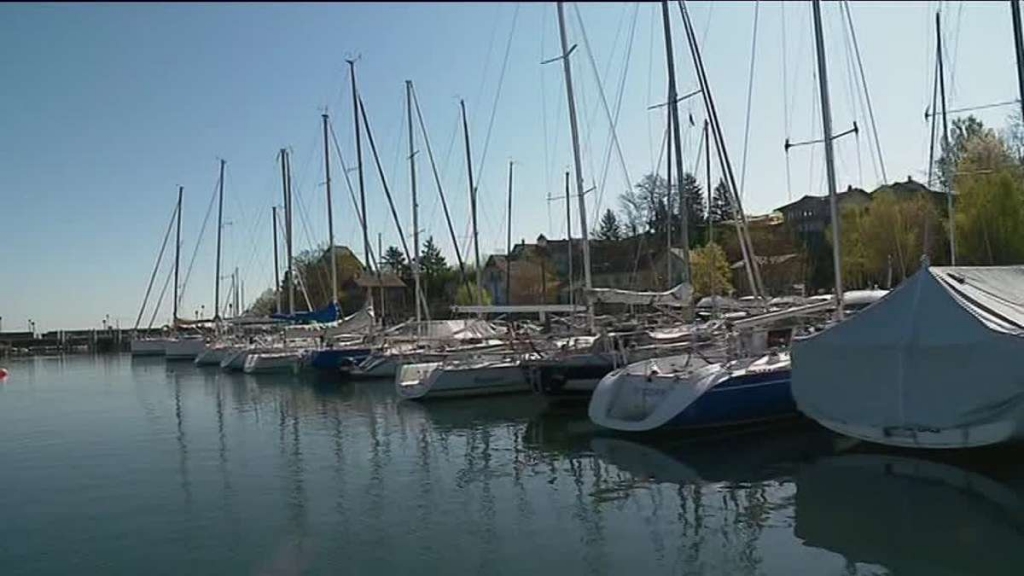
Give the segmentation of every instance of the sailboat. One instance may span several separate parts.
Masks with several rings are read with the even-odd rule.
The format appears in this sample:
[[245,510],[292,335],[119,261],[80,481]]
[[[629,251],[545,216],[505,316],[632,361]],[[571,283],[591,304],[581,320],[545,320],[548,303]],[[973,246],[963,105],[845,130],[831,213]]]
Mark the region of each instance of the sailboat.
[[[146,293],[135,324],[135,330],[138,330],[140,324],[147,305],[152,288],[163,257],[164,251],[171,232],[171,227],[177,223],[177,231],[176,236],[180,246],[180,218],[182,194],[182,188],[179,186],[178,198],[172,216],[147,288]],[[129,344],[130,353],[132,357],[147,356],[161,356],[165,354],[166,344],[171,338],[165,337],[148,337],[140,338],[135,332]],[[177,261],[175,267],[175,315],[176,317],[177,293]]]
[[[788,345],[804,316],[816,314],[829,309],[831,302],[823,302],[765,314],[734,322],[724,335],[728,360],[719,361],[695,347],[681,355],[642,361],[610,373],[599,383],[588,405],[588,415],[595,424],[618,431],[645,432],[668,428],[688,429],[731,426],[789,418],[798,415],[790,387],[790,357]],[[689,16],[684,3],[679,4],[710,126],[728,187],[748,274],[755,299],[761,298],[759,273],[745,231],[746,227],[735,178],[726,153],[719,121]],[[663,0],[662,9],[669,77],[669,114],[672,134],[679,143],[678,117],[668,4]],[[835,193],[827,93],[827,85],[823,80],[823,107],[827,163],[830,177],[830,193],[834,199]],[[820,36],[820,17],[816,0],[815,8],[820,78],[824,78],[824,59]],[[676,166],[682,169],[680,146],[675,146]]]

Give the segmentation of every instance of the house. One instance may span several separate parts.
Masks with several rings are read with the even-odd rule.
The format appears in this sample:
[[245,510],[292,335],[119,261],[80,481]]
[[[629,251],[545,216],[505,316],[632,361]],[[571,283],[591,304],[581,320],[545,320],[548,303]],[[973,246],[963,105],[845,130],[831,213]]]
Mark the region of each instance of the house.
[[[806,195],[796,201],[778,208],[778,212],[782,213],[784,221],[791,226],[798,234],[821,233],[831,224],[831,212],[829,199],[827,195],[821,196]],[[851,186],[846,191],[837,193],[836,197],[839,208],[844,209],[848,207],[861,207],[871,202],[871,195],[859,188],[855,188]]]
[[364,295],[368,293],[371,296],[375,313],[379,317],[384,318],[386,322],[402,321],[414,314],[414,310],[411,299],[407,297],[407,286],[399,277],[391,273],[382,273],[378,276],[374,273],[366,273],[351,279],[342,286],[346,293],[357,292]]
[[908,175],[906,182],[897,182],[880,186],[871,193],[872,198],[879,197],[883,195],[890,195],[901,201],[912,200],[923,195],[933,201],[938,209],[940,214],[944,214],[947,209],[947,195],[942,192],[930,189],[922,183],[915,181]]

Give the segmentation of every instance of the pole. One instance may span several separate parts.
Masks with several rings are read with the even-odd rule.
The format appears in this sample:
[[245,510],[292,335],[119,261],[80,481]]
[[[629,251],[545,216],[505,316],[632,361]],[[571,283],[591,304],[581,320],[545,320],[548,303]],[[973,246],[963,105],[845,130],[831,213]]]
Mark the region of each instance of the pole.
[[[386,315],[386,306],[385,302],[386,298],[386,293],[381,273],[378,266],[379,291],[381,299],[381,310],[382,322]],[[378,254],[383,254],[382,245],[382,233],[378,232]]]
[[331,253],[330,257],[331,271],[330,275],[332,290],[332,302],[338,304],[337,262],[336,251],[334,245],[333,212],[331,180],[330,171],[328,129],[328,113],[323,113],[322,116],[324,147],[324,164],[327,207],[328,227],[328,246]]
[[476,190],[473,178],[471,153],[467,119],[464,101],[460,100],[461,113],[464,132],[464,136],[471,210],[472,229],[476,272],[476,301],[478,305],[480,304],[482,277],[482,272],[480,260],[478,234]]
[[181,238],[181,222],[182,208],[183,186],[179,186],[177,209],[176,240],[175,251],[175,267],[174,271],[173,308],[172,326],[176,325],[178,317],[179,299],[179,271]]
[[573,261],[572,236],[571,229],[571,211],[570,178],[570,174],[567,170],[565,173],[565,189],[567,236],[568,256],[568,283],[569,287],[568,298],[568,302],[571,306],[574,301],[574,284]]
[[[662,12],[668,73],[669,97],[669,117],[672,133],[675,140],[674,156],[677,181],[681,183],[683,175],[683,163],[681,145],[681,132],[679,122],[678,100],[674,64],[674,53],[671,34],[668,1],[662,0]],[[683,257],[683,270],[681,276],[681,282],[690,282],[690,262],[688,246],[688,208],[682,195],[683,191],[680,186],[680,203],[679,212],[681,217],[680,232],[683,239],[681,246]],[[671,184],[669,190],[671,196]],[[667,159],[671,164],[671,160]]]
[[[707,207],[708,246],[714,243],[713,230],[713,220],[711,209],[713,198],[713,185],[711,177],[711,156],[709,134],[709,121],[705,119],[703,127],[703,136],[705,144],[705,163],[707,194],[708,198]],[[716,272],[714,268],[714,262],[712,259],[711,263],[710,290],[712,301],[712,312],[713,316],[717,316],[717,299]],[[710,250],[707,257],[711,258]]]
[[673,286],[672,281],[672,224],[671,220],[672,214],[671,204],[672,198],[672,149],[673,137],[670,128],[671,124],[672,108],[669,107],[667,113],[668,132],[667,133],[666,152],[667,156],[666,169],[666,200],[665,204],[666,212],[666,274],[666,284],[669,290]]
[[824,42],[821,20],[820,0],[813,0],[812,5],[822,117],[823,136],[829,193],[830,214],[832,222],[833,250],[837,320],[842,320],[844,316],[843,309],[843,289],[841,269],[841,255],[840,244],[841,234],[840,217],[836,193],[833,141],[832,140],[832,122],[825,55]]
[[510,159],[509,163],[508,194],[507,228],[506,249],[506,272],[505,303],[511,305],[511,300],[510,296],[511,292],[511,245],[512,205],[513,163]]
[[[586,215],[586,203],[584,195],[584,187],[580,154],[579,135],[576,108],[574,99],[568,43],[566,34],[563,2],[558,2],[557,7],[564,73],[572,139],[577,190],[583,246],[585,286],[588,291],[587,297],[589,302],[589,291],[592,287],[591,266],[591,260]],[[594,324],[594,317],[593,308],[588,305],[588,326],[593,332]]]
[[370,269],[370,244],[368,232],[364,176],[362,158],[362,149],[359,112],[359,102],[354,64],[355,60],[346,60],[350,68],[351,89],[353,100],[353,114],[355,129],[356,167],[357,167],[360,203],[361,220],[363,229],[364,256],[366,267]]
[[278,230],[277,206],[272,206],[273,233],[273,244],[274,266],[274,272],[275,286],[274,290],[276,299],[276,310],[279,315],[281,312],[282,304],[281,299],[278,250]]
[[1014,40],[1018,79],[1019,98],[1021,98],[1022,114],[1022,122],[1024,122],[1024,34],[1022,34],[1019,0],[1010,0],[1013,23]]
[[286,261],[288,285],[288,306],[290,315],[294,315],[295,311],[295,284],[296,280],[294,271],[293,260],[292,225],[292,197],[290,163],[290,156],[285,148],[283,151],[283,162],[285,170],[285,202],[284,206],[285,216],[285,229]]
[[214,320],[220,320],[219,307],[220,303],[219,299],[220,287],[222,231],[224,172],[225,161],[221,158],[220,163],[220,170],[218,198],[218,219],[216,249],[215,282]]
[[950,143],[949,139],[943,63],[940,13],[936,12],[935,22],[936,26],[938,67],[943,130],[943,154],[946,176],[943,180],[944,191],[947,197],[947,209],[949,228],[950,256],[950,265],[956,266],[955,216],[953,199],[952,180],[956,167],[949,166]]
[[415,292],[414,296],[416,313],[417,333],[421,332],[421,305],[422,291],[420,273],[420,250],[417,191],[413,125],[412,114],[412,84],[411,80],[406,80],[406,87],[408,123],[410,178],[412,205],[413,240],[414,244],[412,268]]

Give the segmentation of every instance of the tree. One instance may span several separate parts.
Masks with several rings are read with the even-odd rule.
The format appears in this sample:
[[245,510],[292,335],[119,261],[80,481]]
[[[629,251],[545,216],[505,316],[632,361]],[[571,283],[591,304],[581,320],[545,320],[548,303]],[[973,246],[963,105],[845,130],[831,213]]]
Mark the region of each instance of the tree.
[[411,274],[411,269],[402,250],[395,246],[389,246],[385,251],[381,259],[382,268],[385,270],[404,278]]
[[645,212],[646,208],[646,204],[635,190],[629,189],[620,195],[619,200],[623,213],[626,231],[631,236],[637,236],[643,231],[646,220]]
[[602,218],[598,229],[595,235],[596,239],[610,241],[620,241],[622,236],[621,227],[615,214],[611,209],[607,209]]
[[991,265],[1018,264],[1024,261],[1024,187],[1022,169],[1010,151],[1005,141],[991,132],[975,135],[965,143],[958,167],[956,227],[958,246],[958,262]]
[[731,219],[733,215],[728,189],[724,180],[720,180],[718,184],[714,188],[710,205],[707,211],[707,218],[712,222],[716,223]]
[[944,142],[940,133],[940,156],[936,159],[935,171],[941,184],[944,188],[948,186],[952,187],[955,182],[954,173],[957,172],[968,142],[980,137],[997,138],[993,130],[984,126],[982,122],[972,114],[968,116],[957,118],[952,121],[948,143]]
[[689,246],[694,247],[702,238],[701,230],[704,226],[706,218],[704,197],[702,188],[693,174],[686,172],[679,184],[681,194],[686,203],[687,225]]
[[713,243],[694,249],[691,253],[691,266],[692,280],[695,296],[700,297],[714,294],[725,295],[732,293],[733,289],[730,279],[730,267],[724,251],[721,246]]
[[421,269],[425,277],[429,279],[440,277],[449,268],[445,258],[435,243],[433,237],[429,236],[425,242],[420,256],[421,264]]
[[492,302],[490,293],[483,288],[479,288],[474,284],[470,284],[464,283],[457,289],[455,297],[455,304],[463,306],[480,304],[489,306]]

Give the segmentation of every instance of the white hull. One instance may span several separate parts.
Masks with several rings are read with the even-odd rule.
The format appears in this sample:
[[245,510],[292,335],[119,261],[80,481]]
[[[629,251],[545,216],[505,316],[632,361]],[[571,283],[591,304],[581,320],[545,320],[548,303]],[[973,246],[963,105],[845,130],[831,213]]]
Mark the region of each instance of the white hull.
[[243,371],[245,362],[249,354],[255,353],[261,350],[253,348],[232,348],[225,356],[220,365],[222,369],[229,371]]
[[139,339],[130,341],[130,352],[132,356],[163,356],[165,353],[165,344],[170,340],[163,338],[157,338],[153,339]]
[[166,341],[164,348],[167,360],[193,360],[206,349],[206,345],[205,341],[199,338],[185,338]]
[[492,361],[476,361],[446,365],[438,362],[407,364],[400,369],[395,381],[396,391],[401,398],[412,399],[477,396],[512,393],[525,393],[530,391],[529,385],[526,381],[519,362],[514,360],[496,360]]
[[636,432],[653,430],[669,422],[688,406],[724,374],[721,364],[708,364],[688,354],[679,355],[636,362],[610,373],[601,379],[592,396],[588,408],[588,415],[592,422],[603,427],[616,430]]
[[207,348],[195,358],[195,365],[200,366],[218,366],[223,362],[226,357],[234,353],[237,349],[227,346],[216,346]]
[[1005,443],[1020,438],[1017,421],[1011,420],[1004,420],[958,428],[919,430],[846,424],[821,418],[814,418],[819,424],[837,433],[861,440],[894,447],[930,449],[950,449],[973,448]]
[[303,352],[299,351],[282,351],[278,352],[265,352],[251,353],[246,356],[244,363],[243,371],[248,374],[279,373],[294,373],[298,371],[301,365],[303,357]]

